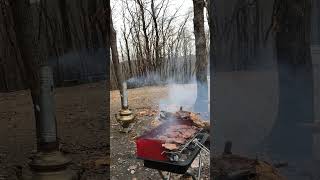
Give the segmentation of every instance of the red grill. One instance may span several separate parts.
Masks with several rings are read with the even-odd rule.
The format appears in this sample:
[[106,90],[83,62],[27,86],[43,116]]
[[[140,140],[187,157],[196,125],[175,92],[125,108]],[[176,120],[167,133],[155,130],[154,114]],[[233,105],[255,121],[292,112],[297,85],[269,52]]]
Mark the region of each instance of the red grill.
[[156,160],[165,161],[169,160],[165,153],[166,149],[161,145],[165,143],[165,142],[156,138],[158,135],[163,133],[169,126],[176,125],[192,125],[192,122],[188,121],[168,121],[164,123],[155,128],[141,136],[136,139],[137,153],[137,157],[143,159]]
[[189,140],[189,142],[181,146],[185,146],[184,150],[180,152],[186,157],[182,160],[178,160],[174,161],[171,160],[167,150],[161,145],[166,143],[162,140],[157,139],[158,136],[164,133],[166,129],[173,125],[184,125],[193,126],[192,121],[185,120],[175,121],[169,121],[171,120],[165,122],[157,127],[147,132],[143,135],[136,139],[136,152],[137,158],[144,160],[145,167],[151,168],[159,170],[182,174],[184,174],[190,166],[193,161],[200,151],[200,148],[195,145],[190,143],[192,139],[197,138],[198,142],[204,143],[208,137],[208,134],[204,133],[200,131],[194,135],[194,137]]

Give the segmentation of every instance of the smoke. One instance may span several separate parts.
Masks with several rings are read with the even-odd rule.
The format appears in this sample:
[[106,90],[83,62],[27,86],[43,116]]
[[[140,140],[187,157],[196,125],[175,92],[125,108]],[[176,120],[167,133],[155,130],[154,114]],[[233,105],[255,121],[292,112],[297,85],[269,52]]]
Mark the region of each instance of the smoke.
[[193,110],[193,107],[195,103],[197,95],[197,87],[195,82],[190,83],[186,84],[179,84],[172,82],[168,84],[168,94],[167,98],[159,100],[159,106],[160,110],[171,112],[177,111],[181,106],[182,106],[184,110]]
[[48,58],[48,63],[53,69],[54,79],[56,86],[70,86],[79,84],[84,83],[88,83],[95,82],[106,79],[106,69],[107,63],[105,60],[105,50],[102,48],[92,50],[87,50],[85,49],[77,51],[68,52],[58,57],[52,56]]
[[[208,81],[208,85],[203,85],[202,93],[207,93],[207,95],[203,96],[208,98],[204,106],[198,106],[195,109],[195,104],[198,96],[197,92],[198,90],[197,86],[197,82],[195,76],[191,76],[190,80],[186,82],[181,82],[179,78],[172,77],[165,79],[161,77],[158,73],[152,73],[152,72],[147,75],[138,77],[133,77],[127,80],[128,88],[134,88],[147,86],[162,85],[166,85],[168,89],[168,93],[165,98],[159,99],[159,103],[158,103],[160,111],[175,112],[181,108],[182,106],[183,110],[201,112],[206,112],[204,118],[205,119],[209,119],[209,97],[210,79],[209,74],[207,77]],[[200,114],[203,115],[205,114]]]
[[157,73],[148,73],[148,74],[144,76],[140,76],[138,77],[136,76],[129,79],[127,81],[128,88],[134,88],[146,86],[158,85],[162,85],[167,84],[167,81],[162,79]]

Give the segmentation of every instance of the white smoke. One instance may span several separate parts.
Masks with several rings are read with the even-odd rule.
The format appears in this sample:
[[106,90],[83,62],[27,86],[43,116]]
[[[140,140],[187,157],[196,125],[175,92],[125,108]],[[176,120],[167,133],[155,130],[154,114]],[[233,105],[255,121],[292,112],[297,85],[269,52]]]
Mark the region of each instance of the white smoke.
[[192,110],[197,96],[197,87],[196,83],[184,84],[180,84],[170,83],[168,86],[169,91],[168,93],[168,97],[159,101],[159,106],[160,110],[162,110],[172,112],[176,111],[182,106],[184,110]]
[[[190,111],[194,111],[193,107],[194,107],[196,101],[197,95],[197,83],[195,77],[191,78],[190,82],[183,84],[176,81],[172,79],[166,80],[162,80],[161,82],[161,79],[159,75],[155,73],[150,73],[148,76],[144,77],[134,77],[127,80],[129,89],[131,87],[141,87],[151,85],[161,85],[166,84],[168,88],[168,94],[166,98],[160,99],[159,100],[159,111],[175,112],[180,109],[181,106],[184,110]],[[211,94],[209,93],[210,85],[209,87],[210,82],[210,78],[208,75],[208,94]]]
[[[197,95],[197,83],[194,77],[193,80],[190,82],[186,84],[182,84],[176,83],[173,81],[169,81],[168,86],[168,94],[167,98],[159,100],[159,106],[160,110],[171,112],[174,112],[178,110],[181,106],[185,110],[191,111],[195,110],[193,108],[196,101]],[[209,94],[210,85],[209,87],[210,82],[210,78],[208,75],[208,92],[210,98],[210,92]]]

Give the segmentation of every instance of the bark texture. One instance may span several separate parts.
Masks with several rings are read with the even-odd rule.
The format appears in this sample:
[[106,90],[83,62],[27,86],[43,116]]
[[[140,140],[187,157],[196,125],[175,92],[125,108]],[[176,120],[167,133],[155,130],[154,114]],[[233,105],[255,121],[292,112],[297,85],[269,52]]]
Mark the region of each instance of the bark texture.
[[296,0],[292,1],[286,0],[275,0],[274,23],[276,35],[276,42],[277,58],[279,82],[279,106],[278,117],[271,134],[271,149],[282,158],[303,159],[312,155],[312,130],[304,127],[304,123],[310,123],[314,122],[313,79],[312,61],[310,51],[311,15],[311,0]]
[[195,37],[196,57],[196,61],[195,66],[197,85],[197,97],[195,107],[196,110],[202,112],[208,112],[208,91],[207,76],[208,68],[207,70],[208,62],[206,43],[206,40],[204,28],[204,10],[205,4],[203,0],[193,0],[194,10],[194,31]]

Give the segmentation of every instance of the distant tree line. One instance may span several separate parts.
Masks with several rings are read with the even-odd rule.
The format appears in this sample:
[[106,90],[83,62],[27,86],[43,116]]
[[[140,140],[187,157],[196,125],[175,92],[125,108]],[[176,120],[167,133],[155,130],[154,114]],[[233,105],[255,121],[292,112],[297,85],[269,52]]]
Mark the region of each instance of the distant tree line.
[[[195,67],[195,40],[192,26],[188,25],[189,20],[192,19],[192,9],[181,16],[180,14],[182,4],[173,11],[170,4],[170,0],[136,0],[132,1],[126,0],[117,1],[117,5],[121,5],[121,13],[114,16],[121,16],[120,21],[123,21],[121,28],[117,29],[118,49],[119,59],[125,61],[126,67],[125,76],[129,79],[133,77],[144,79],[151,75],[155,75],[159,76],[161,81],[165,81],[174,79],[180,82],[189,82],[194,77],[196,72]],[[114,82],[116,78],[111,74],[111,82]],[[205,35],[208,40],[209,33],[207,30]],[[115,71],[112,65],[110,65],[111,71]]]

